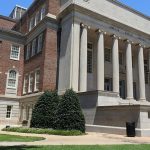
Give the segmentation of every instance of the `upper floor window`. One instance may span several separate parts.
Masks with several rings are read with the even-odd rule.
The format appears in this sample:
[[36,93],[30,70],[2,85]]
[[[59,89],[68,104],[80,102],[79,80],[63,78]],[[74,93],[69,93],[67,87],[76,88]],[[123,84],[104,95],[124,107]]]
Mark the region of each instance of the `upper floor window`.
[[23,94],[26,94],[27,93],[28,85],[28,76],[26,75],[25,74],[24,81]]
[[31,31],[31,30],[35,25],[35,17],[32,17],[30,20],[29,27],[29,31]]
[[34,56],[36,52],[36,40],[35,38],[32,42],[32,52],[31,56]]
[[93,44],[92,43],[88,43],[88,47],[87,56],[87,71],[88,73],[92,73],[93,71]]
[[7,119],[11,118],[12,110],[12,106],[8,105],[7,106],[6,117]]
[[44,5],[41,9],[41,20],[45,17],[46,11],[45,7]]
[[37,25],[39,23],[40,19],[40,14],[39,10],[36,14],[35,19],[35,25]]
[[26,53],[26,55],[25,59],[28,60],[30,56],[31,46],[30,42],[27,46]]
[[17,72],[15,70],[11,70],[10,72],[9,70],[8,79],[8,83],[7,87],[10,88],[16,89],[17,79]]
[[28,93],[34,92],[33,91],[33,81],[34,83],[33,77],[33,73],[30,73],[29,78],[29,82]]
[[37,53],[41,51],[42,51],[43,43],[43,33],[39,35],[38,38],[38,46]]
[[107,48],[105,48],[105,61],[110,62],[111,62],[111,49]]
[[40,70],[39,69],[35,71],[35,82],[34,91],[39,91],[40,77]]
[[16,45],[12,45],[11,48],[10,59],[19,60],[20,51],[20,47]]

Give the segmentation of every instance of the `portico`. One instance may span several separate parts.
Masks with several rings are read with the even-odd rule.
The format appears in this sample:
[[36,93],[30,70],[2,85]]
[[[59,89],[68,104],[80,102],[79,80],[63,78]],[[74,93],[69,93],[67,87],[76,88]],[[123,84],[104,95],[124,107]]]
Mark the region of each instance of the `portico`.
[[[148,91],[150,91],[148,69],[148,62],[150,62],[149,56],[149,48],[150,44],[148,39],[149,35],[146,33],[140,32],[143,30],[129,18],[124,17],[117,21],[109,18],[98,13],[99,8],[95,13],[96,8],[93,8],[92,4],[89,3],[85,5],[79,5],[80,3],[72,5],[67,5],[68,10],[62,9],[61,16],[63,16],[61,22],[62,31],[61,34],[60,57],[59,68],[59,73],[58,90],[61,95],[66,89],[73,88],[78,93],[86,120],[87,128],[90,131],[95,131],[115,133],[125,133],[125,121],[133,121],[136,123],[137,135],[142,135],[147,134],[144,129],[149,129],[150,127],[149,115],[150,105],[150,96]],[[98,1],[94,0],[94,3],[102,7],[105,2],[103,1]],[[122,22],[125,18],[130,20],[131,25],[122,24]],[[89,12],[90,4],[92,9]],[[116,18],[118,17],[116,12]]]
[[[78,31],[74,30],[75,36],[79,37],[79,41],[75,45],[77,54],[72,58],[74,63],[76,63],[76,67],[74,69],[73,67],[72,76],[75,72],[76,76],[76,82],[74,85],[72,81],[71,87],[78,92],[96,91],[94,90],[103,91],[107,91],[105,88],[105,77],[112,78],[112,89],[110,91],[118,94],[118,97],[120,94],[120,82],[122,78],[121,67],[124,68],[124,77],[126,88],[126,92],[124,88],[126,95],[125,99],[130,100],[134,100],[135,97],[139,97],[135,100],[141,101],[146,100],[145,93],[145,85],[144,62],[144,46],[138,43],[133,42],[129,39],[123,38],[116,35],[112,33],[108,33],[100,29],[93,28],[92,26],[82,23],[76,23],[76,27],[78,25]],[[107,49],[105,49],[109,47],[111,58],[110,62],[108,63],[108,60],[104,60],[107,54]],[[133,86],[135,79],[136,81],[136,91],[140,91],[138,96],[134,96],[134,86]],[[92,53],[88,53],[88,43],[92,43]],[[92,72],[88,72],[88,67],[91,67]],[[133,72],[136,72],[136,76],[134,81]],[[134,64],[137,67],[133,67],[133,60],[131,59],[135,59]],[[92,83],[93,87],[87,86]],[[107,69],[108,64],[111,70]],[[137,65],[135,61],[138,61]],[[94,76],[91,79],[90,76]],[[133,57],[133,53],[135,53],[134,55]],[[88,59],[90,59],[89,61],[88,63]]]

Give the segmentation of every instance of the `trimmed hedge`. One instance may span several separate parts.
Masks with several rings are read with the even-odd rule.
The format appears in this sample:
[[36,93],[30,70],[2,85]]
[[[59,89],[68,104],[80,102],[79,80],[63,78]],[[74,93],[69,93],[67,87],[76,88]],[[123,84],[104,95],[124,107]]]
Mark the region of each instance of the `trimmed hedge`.
[[71,89],[70,89],[65,92],[65,93],[62,97],[59,103],[58,108],[56,112],[55,125],[55,129],[60,130],[78,130],[84,133],[85,133],[85,119],[83,114],[81,108],[79,101],[78,95]]
[[19,127],[16,127],[12,128],[6,128],[2,129],[2,131],[15,132],[23,133],[27,133],[42,134],[54,135],[69,136],[75,136],[82,135],[84,134],[80,131],[74,130],[58,130],[46,129],[32,128],[25,128]]
[[30,127],[35,128],[53,128],[54,126],[54,120],[55,112],[56,112],[59,101],[59,97],[56,91],[52,92],[53,91],[49,92],[51,91],[47,91],[43,94],[42,94],[35,106],[32,113],[32,117]]

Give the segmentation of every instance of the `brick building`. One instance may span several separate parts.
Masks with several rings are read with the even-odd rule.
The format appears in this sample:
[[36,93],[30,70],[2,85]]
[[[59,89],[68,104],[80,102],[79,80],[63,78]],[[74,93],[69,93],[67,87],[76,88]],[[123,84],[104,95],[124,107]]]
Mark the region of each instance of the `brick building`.
[[150,88],[149,72],[150,68],[150,51],[149,53],[150,43],[150,18],[120,3],[116,0],[35,0],[30,7],[26,10],[21,7],[16,9],[26,11],[18,14],[22,17],[18,20],[12,18],[14,11],[11,13],[10,17],[0,16],[0,108],[0,125],[19,125],[24,120],[30,120],[32,111],[38,97],[46,90],[52,90],[57,89],[60,95],[67,89],[72,87],[79,95],[84,114],[85,114],[87,130],[93,131],[99,131],[113,133],[125,134],[125,122],[132,121],[136,123],[136,134],[139,136],[150,136],[150,102],[150,96],[149,92]]

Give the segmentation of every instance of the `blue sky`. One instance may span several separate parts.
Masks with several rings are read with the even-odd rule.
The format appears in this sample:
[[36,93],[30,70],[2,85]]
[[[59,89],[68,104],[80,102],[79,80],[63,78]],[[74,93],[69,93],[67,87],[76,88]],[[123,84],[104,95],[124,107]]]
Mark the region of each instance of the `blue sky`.
[[[0,0],[0,15],[8,16],[16,4],[26,7],[27,7],[34,1],[32,0]],[[149,16],[150,16],[150,0],[118,0],[121,2],[141,12]]]

